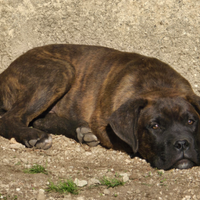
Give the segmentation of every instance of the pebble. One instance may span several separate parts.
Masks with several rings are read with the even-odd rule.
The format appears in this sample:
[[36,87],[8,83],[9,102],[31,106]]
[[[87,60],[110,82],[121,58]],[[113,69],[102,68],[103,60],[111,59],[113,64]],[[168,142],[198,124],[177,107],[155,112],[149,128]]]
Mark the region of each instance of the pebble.
[[37,200],[45,200],[46,199],[45,192],[43,189],[39,189],[38,196],[37,195]]
[[124,161],[128,164],[132,162],[130,159],[127,159]]
[[24,163],[28,163],[28,159],[26,158],[20,158],[20,160]]
[[110,193],[111,192],[107,189],[104,189],[103,192],[105,195],[109,195]]
[[140,190],[138,189],[135,191],[138,195],[140,192]]
[[184,200],[190,200],[191,198],[192,197],[188,195],[183,198],[181,199]]
[[92,155],[92,153],[90,152],[85,152],[85,155],[88,156]]
[[88,184],[86,180],[80,180],[76,178],[75,179],[74,183],[79,187],[83,187],[87,185]]
[[120,174],[123,178],[122,177],[123,181],[124,182],[125,182],[129,181],[129,177],[127,173],[122,173]]
[[133,171],[129,178],[132,180],[139,179],[141,178],[141,175],[138,173],[134,171]]
[[90,179],[88,182],[88,186],[95,185],[101,184],[100,183],[100,181],[94,178]]
[[10,144],[10,148],[12,149],[16,149],[25,148],[25,146],[19,143],[15,143],[17,144]]
[[64,200],[71,200],[72,199],[72,195],[70,194],[66,195],[65,195],[63,199]]
[[4,158],[2,162],[5,164],[9,164],[11,162],[9,160],[5,158],[5,160]]
[[79,197],[75,200],[85,200],[85,198],[83,197]]
[[75,151],[80,152],[81,150],[81,148],[80,147],[77,147],[76,146]]

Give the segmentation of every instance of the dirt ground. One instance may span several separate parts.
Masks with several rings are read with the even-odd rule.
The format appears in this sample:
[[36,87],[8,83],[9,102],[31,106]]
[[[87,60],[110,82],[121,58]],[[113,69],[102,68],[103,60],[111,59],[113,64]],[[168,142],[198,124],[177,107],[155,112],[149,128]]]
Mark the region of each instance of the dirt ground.
[[[144,200],[149,199],[153,200],[168,199],[184,200],[191,199],[200,199],[200,174],[199,167],[195,167],[187,170],[179,170],[175,169],[168,171],[153,169],[146,161],[136,157],[132,159],[125,153],[113,150],[108,150],[100,146],[89,148],[88,146],[79,144],[73,140],[60,135],[53,136],[53,146],[48,150],[43,150],[29,149],[20,144],[14,144],[10,141],[1,137],[0,138],[0,199],[25,200],[81,200],[110,200],[114,199],[125,200]],[[83,182],[84,186],[79,187],[79,195],[68,194],[64,194],[53,192],[47,192],[46,190],[51,182],[55,183],[69,179],[74,181],[78,179],[77,184]],[[111,179],[118,179],[124,181],[124,185],[108,189],[99,182],[104,177]],[[34,164],[43,165],[48,172],[48,175],[42,173],[34,174],[25,173],[23,169],[31,168]]]

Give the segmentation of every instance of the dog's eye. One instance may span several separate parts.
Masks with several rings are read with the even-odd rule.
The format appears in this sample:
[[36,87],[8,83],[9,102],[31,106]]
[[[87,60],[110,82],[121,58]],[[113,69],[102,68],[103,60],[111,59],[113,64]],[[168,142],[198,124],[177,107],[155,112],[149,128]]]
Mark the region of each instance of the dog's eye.
[[190,119],[188,121],[189,126],[190,124],[191,126],[194,122],[194,120]]
[[151,128],[155,130],[159,128],[159,125],[155,123],[151,125]]

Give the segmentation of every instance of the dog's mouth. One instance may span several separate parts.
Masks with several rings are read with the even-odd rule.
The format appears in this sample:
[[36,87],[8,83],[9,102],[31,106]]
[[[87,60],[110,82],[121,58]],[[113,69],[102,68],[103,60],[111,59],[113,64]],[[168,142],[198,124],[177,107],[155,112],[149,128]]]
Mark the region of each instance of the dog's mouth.
[[188,169],[194,166],[195,164],[195,163],[188,159],[183,159],[179,160],[174,164],[172,168],[181,169]]

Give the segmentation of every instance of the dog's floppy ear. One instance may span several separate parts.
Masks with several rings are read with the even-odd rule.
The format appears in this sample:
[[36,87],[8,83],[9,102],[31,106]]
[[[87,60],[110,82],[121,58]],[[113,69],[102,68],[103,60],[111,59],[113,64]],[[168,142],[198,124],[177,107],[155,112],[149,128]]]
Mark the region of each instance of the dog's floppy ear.
[[186,99],[192,104],[196,111],[200,114],[200,97],[195,94],[190,95],[186,96]]
[[138,139],[136,133],[137,124],[140,110],[142,108],[147,104],[147,100],[143,99],[136,99],[134,100],[129,100],[120,106],[117,110],[113,112],[108,121],[108,122],[112,129],[119,138],[131,146],[134,153],[136,153],[138,149]]

